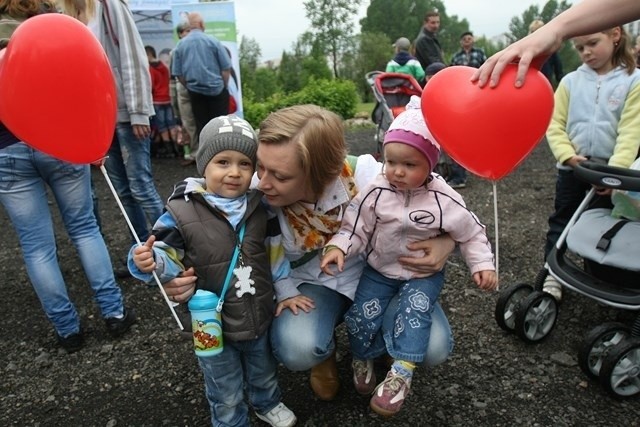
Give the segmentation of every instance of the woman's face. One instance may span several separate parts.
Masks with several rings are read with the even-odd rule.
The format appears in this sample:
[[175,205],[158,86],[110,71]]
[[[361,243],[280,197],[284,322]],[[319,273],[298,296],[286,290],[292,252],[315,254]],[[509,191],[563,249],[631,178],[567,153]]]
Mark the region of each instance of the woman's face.
[[258,189],[262,191],[271,206],[280,207],[288,206],[299,201],[313,202],[306,180],[306,176],[303,170],[294,144],[286,143],[282,144],[259,144],[257,152],[257,173],[259,180]]

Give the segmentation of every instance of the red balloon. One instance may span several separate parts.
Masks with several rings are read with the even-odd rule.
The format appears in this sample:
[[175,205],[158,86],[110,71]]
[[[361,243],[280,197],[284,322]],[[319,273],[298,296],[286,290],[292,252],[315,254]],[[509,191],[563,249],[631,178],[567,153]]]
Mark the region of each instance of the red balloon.
[[0,119],[13,134],[32,147],[60,159],[75,163],[90,163],[104,157],[112,141],[115,129],[117,101],[115,83],[110,64],[100,43],[85,25],[70,17],[62,14],[45,14],[28,19],[17,28],[10,40],[0,66]]
[[482,87],[470,82],[471,75],[476,71],[473,67],[455,66],[444,69],[432,77],[424,88],[421,100],[422,112],[429,129],[446,152],[458,163],[478,176],[493,180],[499,180],[515,169],[540,142],[546,131],[553,112],[553,91],[547,79],[537,70],[529,68],[524,86],[518,89],[514,85],[517,65],[509,65],[503,73],[499,84],[494,88]]

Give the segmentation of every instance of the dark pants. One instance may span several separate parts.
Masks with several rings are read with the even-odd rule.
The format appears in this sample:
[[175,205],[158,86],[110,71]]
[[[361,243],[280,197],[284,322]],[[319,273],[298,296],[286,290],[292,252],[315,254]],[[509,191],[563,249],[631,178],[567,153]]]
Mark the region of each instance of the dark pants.
[[458,164],[455,160],[451,159],[451,169],[449,177],[447,182],[458,184],[462,183],[466,183],[467,174],[466,169]]
[[[573,170],[558,170],[554,207],[555,211],[548,219],[549,228],[547,234],[544,254],[545,260],[571,218],[590,189],[591,185],[576,178]],[[590,207],[595,207],[612,208],[610,197],[596,197],[592,202]]]
[[196,123],[196,132],[198,137],[205,125],[213,118],[228,114],[229,104],[229,91],[225,88],[219,95],[213,96],[205,95],[191,91],[189,91],[189,96],[191,103],[193,115]]

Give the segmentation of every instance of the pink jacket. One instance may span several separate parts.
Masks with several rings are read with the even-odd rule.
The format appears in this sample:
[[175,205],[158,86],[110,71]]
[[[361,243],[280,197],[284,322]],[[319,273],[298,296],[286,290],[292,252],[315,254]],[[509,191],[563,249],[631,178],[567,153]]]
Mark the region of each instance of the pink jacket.
[[399,256],[415,256],[406,247],[409,242],[421,241],[447,233],[459,244],[460,251],[472,274],[480,271],[495,270],[494,259],[485,229],[473,212],[467,209],[461,195],[451,188],[440,176],[432,175],[431,180],[427,187],[408,191],[397,191],[381,173],[371,184],[361,189],[357,196],[350,203],[342,220],[341,228],[328,244],[337,246],[350,257],[366,250],[368,264],[386,277],[394,279],[411,279],[415,273],[405,269],[396,261]]

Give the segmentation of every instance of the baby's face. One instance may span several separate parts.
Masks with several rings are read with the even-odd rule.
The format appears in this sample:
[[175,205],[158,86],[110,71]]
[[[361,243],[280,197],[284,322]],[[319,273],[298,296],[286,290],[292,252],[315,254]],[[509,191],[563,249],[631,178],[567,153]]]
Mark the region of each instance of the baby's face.
[[403,143],[388,142],[384,146],[384,157],[385,159],[384,172],[387,179],[390,183],[400,190],[406,190],[418,188],[425,184],[430,173],[431,168],[429,162],[425,156],[415,148]]
[[207,192],[214,193],[223,197],[230,198],[236,198],[241,196],[248,191],[254,171],[254,166],[250,158],[240,152],[232,150],[226,150],[216,154],[209,162],[206,167],[204,172],[205,182]]

